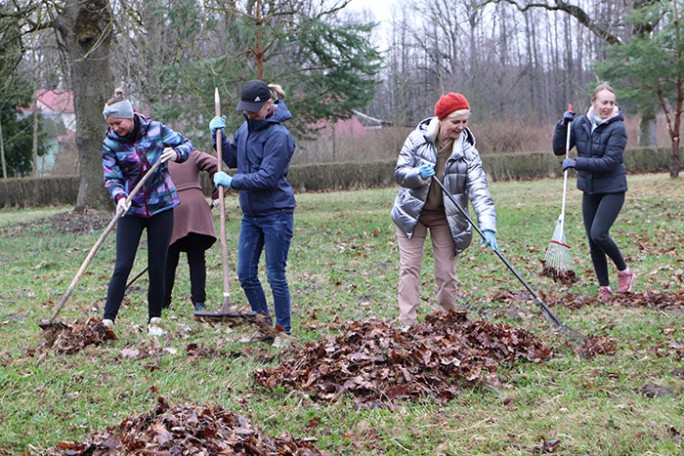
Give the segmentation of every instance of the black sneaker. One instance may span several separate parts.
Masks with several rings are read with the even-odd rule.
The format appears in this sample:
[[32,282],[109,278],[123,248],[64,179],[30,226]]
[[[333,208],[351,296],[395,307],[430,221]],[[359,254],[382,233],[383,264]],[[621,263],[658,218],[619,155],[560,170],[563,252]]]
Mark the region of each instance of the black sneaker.
[[196,302],[198,303],[194,303],[194,310],[197,311],[204,311],[206,308],[205,304],[202,302]]

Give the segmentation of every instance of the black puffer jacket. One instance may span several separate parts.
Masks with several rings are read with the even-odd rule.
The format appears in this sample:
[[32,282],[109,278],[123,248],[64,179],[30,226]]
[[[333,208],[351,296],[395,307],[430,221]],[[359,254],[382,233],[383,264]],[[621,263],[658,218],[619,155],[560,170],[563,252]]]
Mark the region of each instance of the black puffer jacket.
[[[622,115],[616,106],[614,115],[600,123],[592,132],[591,116],[593,115],[593,108],[585,115],[580,116],[574,120],[571,127],[570,148],[577,147],[576,167],[578,173],[577,188],[589,194],[621,193],[627,190],[626,170],[624,164],[624,151],[627,141],[627,137]],[[560,121],[556,126],[553,142],[553,151],[555,155],[564,155],[566,151],[567,128]]]

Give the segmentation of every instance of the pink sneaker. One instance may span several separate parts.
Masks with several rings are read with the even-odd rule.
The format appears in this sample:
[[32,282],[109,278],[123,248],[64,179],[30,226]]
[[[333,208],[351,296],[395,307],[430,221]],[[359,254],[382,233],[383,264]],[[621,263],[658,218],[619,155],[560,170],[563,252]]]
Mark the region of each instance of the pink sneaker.
[[618,271],[618,282],[617,293],[631,292],[633,283],[636,276],[628,266],[624,271]]
[[613,293],[612,289],[608,286],[600,286],[597,298],[599,301],[603,301],[609,298],[613,295]]

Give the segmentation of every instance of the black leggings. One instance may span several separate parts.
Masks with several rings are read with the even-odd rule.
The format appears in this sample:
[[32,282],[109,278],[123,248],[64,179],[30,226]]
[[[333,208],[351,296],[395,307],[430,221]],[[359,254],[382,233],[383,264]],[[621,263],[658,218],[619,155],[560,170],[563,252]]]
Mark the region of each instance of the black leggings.
[[186,251],[189,267],[191,287],[191,300],[193,304],[201,303],[205,303],[206,295],[205,289],[206,281],[206,270],[205,251],[208,247],[206,242],[209,238],[209,246],[214,241],[206,236],[198,235],[191,233],[169,246],[166,267],[166,290],[164,302],[164,308],[169,307],[172,301],[172,292],[174,287],[176,271],[179,261],[181,252]]
[[624,270],[627,266],[618,247],[609,234],[609,230],[617,218],[625,199],[625,192],[621,193],[591,195],[584,192],[582,203],[583,218],[590,249],[590,253],[596,275],[600,286],[610,286],[606,255],[610,258],[620,272]]
[[148,218],[129,216],[121,217],[117,223],[116,238],[116,261],[113,274],[109,284],[104,315],[105,319],[115,320],[123,299],[127,280],[133,265],[143,230],[147,229],[148,251],[148,273],[149,277],[148,298],[148,318],[161,317],[165,288],[164,280],[165,276],[165,266],[168,246],[172,234],[174,221],[173,210],[167,210]]

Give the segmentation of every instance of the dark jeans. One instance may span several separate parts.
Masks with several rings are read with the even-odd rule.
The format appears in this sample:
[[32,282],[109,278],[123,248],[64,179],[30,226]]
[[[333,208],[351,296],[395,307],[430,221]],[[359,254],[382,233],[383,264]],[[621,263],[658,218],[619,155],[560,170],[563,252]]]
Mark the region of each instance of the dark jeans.
[[206,285],[206,270],[205,251],[207,247],[208,236],[197,235],[191,232],[189,235],[175,242],[169,246],[166,267],[166,292],[164,302],[164,308],[169,307],[172,301],[172,292],[174,287],[176,271],[180,258],[181,252],[186,252],[189,267],[191,287],[191,300],[193,304],[200,303],[205,303],[206,297],[205,287]]
[[584,192],[582,203],[583,218],[590,249],[590,253],[593,264],[600,286],[609,286],[610,283],[606,255],[610,258],[619,271],[624,270],[627,266],[618,247],[609,234],[609,230],[617,218],[625,199],[625,193],[590,195]]
[[121,217],[117,223],[116,238],[116,260],[113,274],[109,284],[104,314],[105,319],[115,320],[123,299],[127,280],[133,265],[143,230],[147,229],[148,251],[148,274],[149,278],[148,299],[148,318],[161,317],[165,289],[164,278],[168,245],[171,238],[174,223],[173,210],[167,210],[148,218],[129,216]]
[[294,219],[292,211],[282,211],[262,216],[251,216],[243,215],[239,241],[238,266],[238,278],[249,302],[252,310],[270,315],[263,288],[258,276],[258,267],[261,255],[264,250],[266,255],[266,272],[273,296],[276,319],[276,324],[282,326],[289,335],[291,328],[291,319],[290,310],[291,298],[286,275],[286,267],[290,244],[293,235]]

